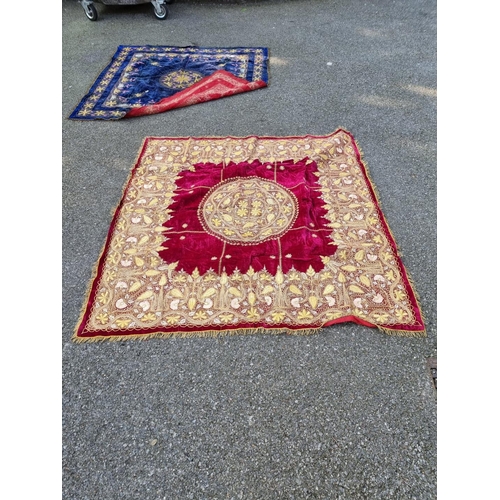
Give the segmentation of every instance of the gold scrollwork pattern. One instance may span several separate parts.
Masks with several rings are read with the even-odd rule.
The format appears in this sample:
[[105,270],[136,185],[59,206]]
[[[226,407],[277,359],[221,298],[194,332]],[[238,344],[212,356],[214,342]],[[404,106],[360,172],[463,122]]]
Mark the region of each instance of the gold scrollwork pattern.
[[200,205],[198,212],[200,221],[207,232],[227,242],[234,244],[251,245],[281,236],[292,226],[298,216],[298,203],[294,194],[284,187],[273,181],[256,177],[244,177],[221,182],[210,191]]
[[[151,138],[146,140],[144,151],[131,178],[115,223],[101,273],[97,279],[97,293],[85,328],[89,330],[116,333],[121,331],[175,327],[187,331],[215,328],[237,329],[240,324],[272,327],[315,328],[342,317],[353,316],[372,324],[389,328],[393,325],[414,325],[418,323],[400,262],[390,241],[352,137],[340,129],[330,136],[287,138]],[[167,264],[158,256],[167,232],[174,192],[176,176],[182,169],[193,169],[192,164],[206,162],[253,161],[272,162],[288,159],[299,160],[307,157],[317,162],[319,184],[334,242],[339,247],[334,255],[322,257],[324,268],[318,273],[311,268],[305,273],[293,269],[286,273],[279,270],[274,277],[265,270],[255,272],[251,267],[244,275],[236,271],[230,275],[210,271],[202,275],[196,270],[190,274],[177,269],[177,263]],[[206,216],[213,200],[209,197],[204,207]]]
[[[235,76],[245,78],[249,68],[251,55],[253,58],[253,65],[252,82],[256,82],[261,79],[266,68],[267,60],[263,49],[251,48],[200,49],[195,47],[146,46],[120,46],[107,67],[97,79],[92,87],[92,91],[85,98],[75,117],[84,119],[90,117],[109,119],[118,119],[124,116],[130,107],[127,99],[122,96],[123,89],[129,82],[139,61],[151,60],[151,64],[160,65],[162,59],[173,59],[197,61],[202,63],[208,60],[223,68],[226,61],[233,61],[236,67]],[[185,81],[181,74],[176,76],[180,76],[181,82],[166,77],[166,85],[180,85],[176,89],[185,88],[189,83]],[[192,84],[199,80],[192,72],[191,77]],[[140,107],[142,104],[135,104],[131,107]],[[185,83],[183,88],[180,83]]]

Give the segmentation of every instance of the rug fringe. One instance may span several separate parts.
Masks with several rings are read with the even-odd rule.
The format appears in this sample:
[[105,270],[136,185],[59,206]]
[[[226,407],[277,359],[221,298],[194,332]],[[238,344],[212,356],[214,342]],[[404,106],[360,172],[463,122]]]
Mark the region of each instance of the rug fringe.
[[372,190],[375,196],[379,211],[383,219],[392,239],[397,251],[400,257],[402,253],[400,249],[389,225],[382,209],[381,196],[376,184],[374,182],[371,175],[367,162],[366,162],[364,153],[353,135],[344,128],[340,127],[337,131],[342,131],[348,134],[354,142],[359,154],[361,164],[363,168]]
[[75,332],[71,340],[76,343],[94,343],[111,341],[112,342],[118,342],[128,340],[145,340],[159,338],[216,338],[230,336],[257,335],[265,334],[270,335],[281,335],[286,334],[296,336],[304,336],[317,334],[323,327],[316,327],[318,328],[298,329],[297,330],[289,329],[243,328],[231,330],[183,331],[185,332],[156,332],[145,334],[119,335],[107,336],[81,337],[77,337]]
[[[406,272],[408,281],[413,292],[415,297],[415,299],[419,308],[420,314],[422,318],[422,321],[425,325],[427,321],[426,320],[426,316],[425,316],[421,305],[420,296],[416,290],[414,282],[407,270],[405,270]],[[424,329],[424,333],[426,337],[427,336],[426,329]]]
[[[110,228],[101,247],[98,257],[93,266],[91,276],[88,281],[86,291],[78,320],[74,329],[72,340],[81,339],[77,337],[77,333],[82,323],[88,303],[95,279],[97,278],[99,265],[104,254],[110,235]],[[134,172],[138,164],[148,139],[147,137],[142,140],[141,145],[137,154],[132,168],[130,168],[125,182],[122,186],[122,191],[118,203],[110,210],[111,220],[111,227],[113,222],[124,199],[126,190],[131,182]]]
[[[133,167],[131,169],[129,166],[129,172],[125,182],[122,186],[122,190],[119,201],[110,211],[111,218],[114,219],[117,212],[125,198],[125,194],[132,180],[133,175],[135,170],[138,166],[149,138],[147,137],[141,141],[140,147],[133,163],[132,162]],[[109,238],[109,232],[107,236]]]
[[81,307],[78,320],[74,329],[72,340],[74,341],[78,340],[77,333],[83,321],[87,307],[94,282],[97,277],[98,273],[99,264],[102,256],[106,247],[107,237],[105,242],[102,246],[98,257],[92,268],[91,276],[87,283],[86,291],[84,297],[83,303]]
[[[336,131],[341,131],[349,135],[353,141],[358,151],[360,161],[372,190],[373,190],[379,210],[379,214],[382,218],[389,233],[398,256],[402,259],[404,258],[404,254],[401,250],[387,220],[382,208],[380,193],[376,185],[373,180],[362,150],[355,138],[347,129],[340,127]],[[405,266],[402,266],[402,270],[405,274],[416,301],[424,326],[426,321],[420,301],[420,298],[416,290],[415,284],[413,280]],[[410,336],[427,337],[425,326],[423,331],[415,332],[409,331],[393,330],[377,326],[381,330],[391,335],[391,332],[404,332],[402,333],[394,333],[398,335]]]
[[[98,269],[109,239],[111,227],[101,248],[98,259],[94,265],[78,320],[71,340],[77,343],[91,343],[107,341],[142,340],[154,338],[214,338],[235,335],[271,334],[275,335],[286,334],[298,336],[317,334],[323,327],[319,327],[295,330],[286,328],[280,329],[253,328],[247,329],[197,331],[173,332],[156,332],[144,334],[99,336],[91,337],[78,337],[77,333],[83,321],[94,283],[98,275]],[[352,140],[357,150],[360,162],[375,197],[379,210],[379,214],[383,219],[399,257],[403,257],[381,207],[380,194],[372,179],[362,151],[353,135],[345,127],[338,127],[334,132],[323,137],[329,137],[341,132],[347,134]],[[119,201],[111,212],[112,224],[122,203],[136,168],[143,154],[148,142],[156,137],[147,137],[142,140],[141,146],[132,167],[122,188],[122,193]],[[379,330],[389,335],[412,337],[427,337],[426,329],[419,331],[414,331],[395,329],[378,325],[373,325]],[[416,291],[414,283],[407,270],[402,267],[411,288],[418,306],[422,320],[425,325],[425,319],[420,302],[420,298]],[[211,138],[225,138],[226,136],[216,137]],[[189,139],[194,139],[190,135]]]
[[419,338],[423,338],[427,337],[426,330],[418,331],[412,331],[396,329],[393,329],[376,325],[378,330],[379,330],[390,336],[408,337]]

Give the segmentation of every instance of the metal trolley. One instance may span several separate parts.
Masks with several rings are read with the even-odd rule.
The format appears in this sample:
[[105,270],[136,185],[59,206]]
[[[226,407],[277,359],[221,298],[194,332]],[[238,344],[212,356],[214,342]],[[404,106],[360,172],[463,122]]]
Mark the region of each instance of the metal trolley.
[[150,3],[153,5],[153,9],[154,15],[157,19],[162,20],[166,19],[168,16],[168,10],[166,5],[171,3],[175,0],[77,0],[82,6],[87,17],[91,21],[96,21],[98,18],[98,13],[94,3],[99,3],[105,5],[134,5]]

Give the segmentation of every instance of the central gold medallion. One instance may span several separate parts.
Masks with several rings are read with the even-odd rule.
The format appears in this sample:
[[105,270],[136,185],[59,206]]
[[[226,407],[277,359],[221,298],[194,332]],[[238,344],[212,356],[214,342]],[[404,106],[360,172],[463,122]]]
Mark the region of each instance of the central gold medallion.
[[298,213],[298,203],[294,193],[273,181],[258,177],[239,177],[229,179],[220,183],[212,188],[203,199],[198,209],[198,215],[201,223],[207,232],[230,244],[238,244],[251,245],[278,238],[287,232],[296,220]]
[[171,89],[177,89],[177,90],[186,88],[196,83],[202,79],[203,75],[195,71],[183,70],[176,70],[164,75],[160,79],[160,83],[165,87]]

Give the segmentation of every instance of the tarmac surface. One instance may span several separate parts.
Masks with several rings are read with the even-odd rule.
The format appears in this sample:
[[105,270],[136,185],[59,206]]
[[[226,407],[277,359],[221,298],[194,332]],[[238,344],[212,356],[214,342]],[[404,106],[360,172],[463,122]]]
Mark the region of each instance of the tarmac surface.
[[[429,360],[437,358],[436,73],[436,2],[431,0],[313,0],[207,1],[177,0],[169,6],[169,17],[161,22],[154,17],[151,4],[115,7],[96,4],[100,19],[91,23],[76,0],[62,0],[62,206],[63,210],[62,303],[62,479],[64,500],[307,499],[436,499],[437,450],[436,427],[437,393],[433,381],[437,372]],[[105,240],[111,218],[145,136],[327,135],[340,126],[353,134],[362,150],[384,212],[419,297],[427,328],[427,338],[394,337],[373,329],[349,323],[329,327],[312,336],[238,336],[77,344],[71,341],[93,270]],[[270,82],[267,88],[156,115],[113,121],[76,121],[67,119],[120,45],[264,46],[270,48]]]

